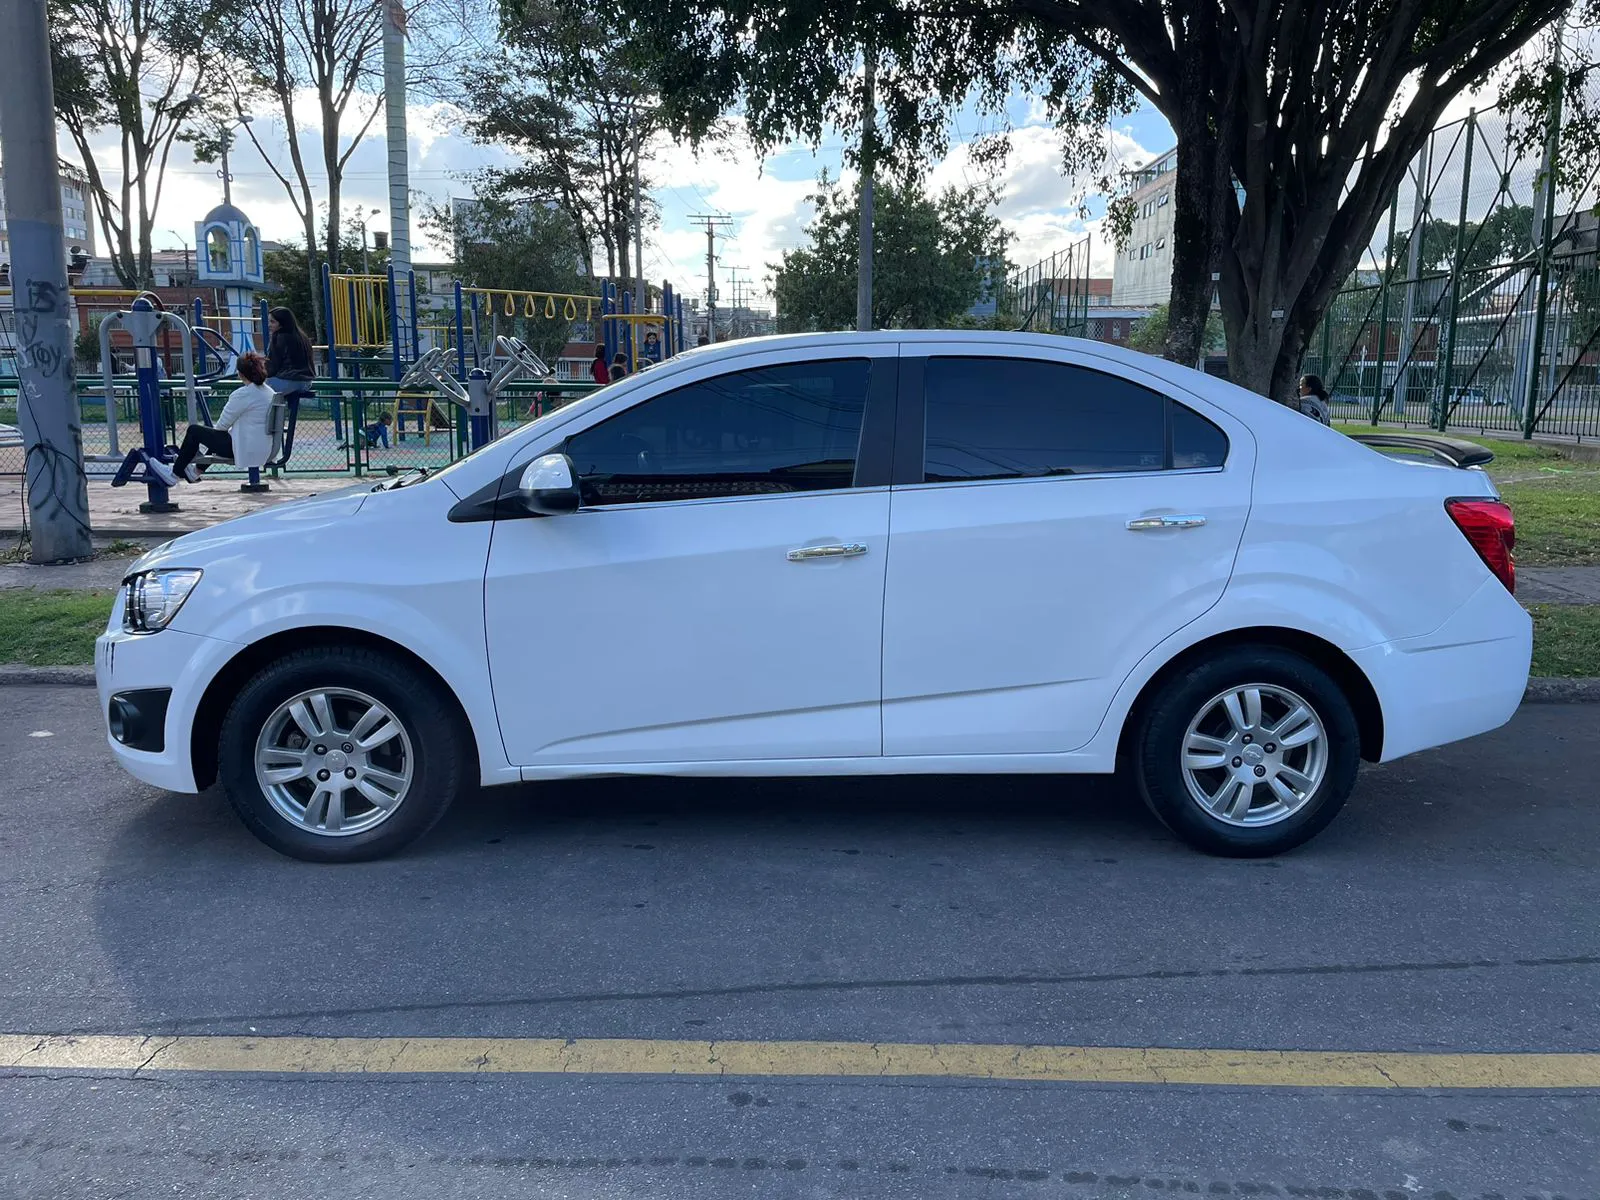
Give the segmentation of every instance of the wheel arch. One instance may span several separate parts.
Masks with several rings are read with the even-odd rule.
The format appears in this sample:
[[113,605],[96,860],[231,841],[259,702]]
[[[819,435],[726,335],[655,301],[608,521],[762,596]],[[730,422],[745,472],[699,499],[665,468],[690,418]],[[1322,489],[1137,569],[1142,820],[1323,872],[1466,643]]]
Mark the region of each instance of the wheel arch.
[[1127,759],[1148,705],[1174,675],[1221,649],[1249,646],[1268,646],[1295,652],[1328,672],[1349,701],[1356,718],[1360,739],[1361,758],[1369,762],[1381,761],[1385,730],[1381,703],[1372,684],[1360,667],[1341,649],[1325,639],[1301,630],[1274,626],[1254,626],[1221,632],[1186,647],[1164,664],[1143,684],[1124,721],[1118,744],[1118,761]]
[[438,671],[410,649],[383,636],[358,629],[336,626],[312,626],[282,630],[243,647],[214,675],[202,695],[190,732],[190,758],[197,789],[203,790],[216,782],[221,728],[227,712],[244,684],[266,666],[289,652],[322,647],[364,647],[396,658],[434,682],[452,706],[469,744],[472,763],[481,762],[477,734],[459,696]]

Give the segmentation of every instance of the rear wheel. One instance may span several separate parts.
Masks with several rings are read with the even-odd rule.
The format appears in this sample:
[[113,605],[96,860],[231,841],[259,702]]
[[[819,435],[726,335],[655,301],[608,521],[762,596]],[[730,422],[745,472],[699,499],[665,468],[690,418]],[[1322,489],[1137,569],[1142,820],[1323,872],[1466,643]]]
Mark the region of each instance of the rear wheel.
[[311,861],[339,862],[373,859],[395,852],[432,828],[467,784],[471,762],[461,716],[436,683],[409,665],[368,649],[327,647],[295,652],[263,669],[243,687],[222,724],[218,771],[233,807],[256,836],[284,854]]
[[1143,713],[1134,760],[1137,786],[1154,813],[1186,842],[1211,854],[1266,857],[1297,846],[1321,831],[1344,805],[1354,787],[1360,757],[1359,730],[1349,702],[1336,682],[1318,666],[1303,657],[1276,647],[1235,647],[1196,664],[1167,681]]

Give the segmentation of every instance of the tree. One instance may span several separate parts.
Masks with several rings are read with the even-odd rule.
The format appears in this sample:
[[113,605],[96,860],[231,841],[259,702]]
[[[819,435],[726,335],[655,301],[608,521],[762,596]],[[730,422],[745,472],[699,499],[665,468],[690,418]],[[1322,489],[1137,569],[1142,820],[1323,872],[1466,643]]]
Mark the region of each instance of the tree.
[[[464,285],[493,290],[588,294],[592,285],[583,273],[583,246],[568,213],[558,207],[536,203],[512,203],[493,195],[480,197],[469,207],[432,206],[425,214],[424,223],[456,247],[458,277]],[[516,328],[536,353],[553,361],[567,340],[574,320],[588,317],[586,305],[569,311],[563,302],[552,303],[553,317],[542,307],[530,318],[520,306],[508,321],[501,309],[502,328]]]
[[577,232],[586,268],[595,275],[593,245],[604,247],[606,275],[630,279],[636,169],[642,172],[650,156],[650,138],[662,126],[658,109],[627,53],[621,28],[603,8],[542,0],[502,0],[499,45],[459,73],[467,133],[478,142],[514,151],[522,160],[514,167],[487,172],[476,182],[478,195],[494,195],[506,203],[545,202],[559,206]]
[[[270,298],[271,305],[288,307],[302,323],[321,310],[322,288],[320,269],[320,248],[317,256],[308,256],[305,244],[289,240],[263,254],[263,275],[268,284],[276,285],[278,292]],[[335,272],[362,273],[363,257],[358,224],[347,217],[335,257],[329,259]],[[373,273],[383,274],[389,259],[389,248],[368,248],[367,265]]]
[[[316,250],[306,258],[307,280],[318,330],[327,336],[321,308],[320,267],[339,256],[343,177],[350,158],[367,135],[382,108],[382,40],[389,0],[232,0],[241,6],[238,40],[252,49],[229,79],[235,115],[245,115],[258,105],[271,105],[281,123],[288,165],[276,147],[265,144],[255,122],[242,128],[285,191],[300,220],[306,245]],[[427,91],[443,60],[444,51],[413,35],[412,46],[422,42],[428,52],[407,56],[407,87]],[[316,101],[317,123],[313,129],[301,128],[295,106],[309,91]],[[216,158],[218,143],[215,134],[198,148],[197,157]],[[417,35],[416,11],[407,9],[408,30]]]
[[[1169,334],[1169,305],[1163,304],[1156,307],[1149,316],[1137,323],[1127,342],[1129,347],[1147,353],[1159,355],[1165,355]],[[1201,354],[1211,354],[1225,349],[1225,339],[1219,314],[1213,312],[1206,323],[1201,348]]]
[[[1267,395],[1288,396],[1309,338],[1335,294],[1351,273],[1414,156],[1451,101],[1520,51],[1569,7],[1569,0],[1225,0],[806,0],[779,6],[746,0],[618,0],[678,125],[690,132],[736,92],[757,131],[818,138],[823,126],[853,127],[861,106],[853,64],[870,37],[883,57],[876,88],[893,142],[923,149],[938,142],[946,110],[973,92],[991,98],[1017,86],[1045,95],[1069,131],[1069,164],[1073,121],[1110,113],[1139,94],[1165,116],[1178,136],[1168,357],[1191,362],[1198,354],[1214,291],[1220,299],[1233,379]],[[1577,0],[1584,17],[1600,18],[1600,0]]]
[[[1004,278],[1004,252],[1009,236],[989,210],[992,197],[984,188],[948,189],[934,198],[912,184],[883,183],[876,188],[872,310],[873,328],[932,328],[952,325],[983,297],[990,278]],[[824,175],[810,200],[817,212],[807,231],[809,244],[788,252],[772,267],[779,327],[785,331],[848,329],[856,324],[857,234],[860,188],[847,190]]]
[[[56,113],[82,160],[94,212],[105,231],[112,269],[126,288],[153,285],[152,238],[173,143],[195,137],[192,120],[232,66],[227,39],[236,15],[232,0],[50,0],[51,44]],[[107,128],[118,130],[117,150],[98,149],[99,134]]]

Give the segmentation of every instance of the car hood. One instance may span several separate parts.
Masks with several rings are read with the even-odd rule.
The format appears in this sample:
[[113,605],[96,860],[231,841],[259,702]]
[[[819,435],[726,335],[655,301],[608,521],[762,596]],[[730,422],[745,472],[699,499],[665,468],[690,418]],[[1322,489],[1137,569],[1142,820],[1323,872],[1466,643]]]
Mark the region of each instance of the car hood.
[[205,529],[186,534],[152,549],[130,567],[129,574],[158,567],[202,566],[222,554],[233,553],[243,544],[265,536],[301,533],[352,517],[360,510],[373,485],[364,482],[340,487],[329,492],[283,502],[261,510],[227,520]]

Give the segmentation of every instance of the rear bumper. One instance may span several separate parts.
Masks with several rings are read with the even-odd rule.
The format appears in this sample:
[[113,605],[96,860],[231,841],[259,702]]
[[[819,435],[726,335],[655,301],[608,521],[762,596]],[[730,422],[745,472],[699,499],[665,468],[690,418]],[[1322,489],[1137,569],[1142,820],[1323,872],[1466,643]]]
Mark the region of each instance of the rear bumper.
[[1496,579],[1488,579],[1450,619],[1431,633],[1350,652],[1373,686],[1381,706],[1385,728],[1381,762],[1484,733],[1505,724],[1515,712],[1526,689],[1532,649],[1532,619]]

